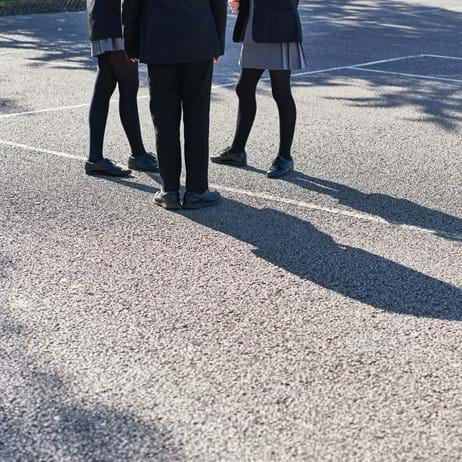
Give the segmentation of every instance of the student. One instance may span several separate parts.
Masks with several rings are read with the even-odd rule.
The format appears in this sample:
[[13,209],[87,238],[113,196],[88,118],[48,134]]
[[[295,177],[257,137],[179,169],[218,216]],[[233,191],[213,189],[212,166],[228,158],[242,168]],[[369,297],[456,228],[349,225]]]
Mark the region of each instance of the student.
[[[129,56],[148,64],[150,82],[151,112],[155,128],[160,172],[164,187],[155,195],[155,204],[168,209],[194,209],[219,204],[220,193],[208,191],[209,135],[209,120],[213,63],[224,53],[226,21],[226,0],[123,0],[122,15],[126,51]],[[183,113],[184,127],[184,145],[186,169],[186,191],[182,203],[180,199],[181,150],[180,139],[180,124]]]
[[108,159],[103,157],[103,147],[104,137],[111,97],[118,83],[120,98],[119,109],[121,121],[129,142],[131,150],[131,155],[128,160],[129,169],[154,172],[158,170],[156,158],[151,154],[146,152],[142,139],[137,101],[137,96],[139,85],[138,65],[130,61],[124,50],[124,43],[122,37],[121,14],[121,0],[87,0],[87,5],[92,55],[98,59],[98,69],[93,97],[91,102],[89,118],[90,130],[90,149],[88,161],[84,164],[86,173],[92,175],[103,175],[125,177],[131,175],[131,170],[125,168]]
[[268,178],[279,178],[293,170],[294,164],[291,153],[296,121],[296,106],[291,93],[291,71],[305,67],[305,59],[302,41],[302,30],[298,12],[298,0],[228,0],[233,12],[239,11],[234,33],[234,41],[243,43],[240,62],[242,70],[236,90],[239,100],[239,105],[237,127],[232,145],[210,160],[216,164],[243,166],[247,165],[247,155],[245,148],[256,114],[256,87],[263,73],[267,68],[270,73],[273,95],[278,107],[280,123],[280,146],[276,157],[267,173]]

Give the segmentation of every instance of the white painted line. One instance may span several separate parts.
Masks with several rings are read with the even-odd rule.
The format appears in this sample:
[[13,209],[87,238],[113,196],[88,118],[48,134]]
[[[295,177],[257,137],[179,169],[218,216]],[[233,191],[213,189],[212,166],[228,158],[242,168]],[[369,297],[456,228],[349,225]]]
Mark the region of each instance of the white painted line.
[[349,67],[357,68],[355,67],[369,66],[379,64],[394,62],[403,60],[419,58],[426,56],[424,55],[421,54],[417,55],[412,55],[394,58],[375,61],[356,65],[351,66]]
[[441,55],[427,54],[421,55],[425,57],[426,57],[442,59],[453,60],[462,60],[462,57],[447,56]]
[[386,71],[356,67],[351,69],[355,71],[361,71],[380,74],[384,74],[391,75],[415,78],[425,80],[431,80],[447,82],[458,83],[462,83],[462,80],[428,76],[415,74]]
[[[412,56],[407,56],[382,60],[356,64],[352,65],[328,68],[311,71],[297,73],[293,73],[293,77],[312,75],[337,71],[342,70],[353,69],[359,67],[385,63],[414,58],[424,56],[422,55],[410,55]],[[15,113],[5,114],[0,114],[0,119],[10,118],[30,115],[69,110],[81,108],[89,107],[90,103],[87,103],[74,105],[64,106]],[[217,89],[235,86],[237,82],[228,82],[230,83],[213,85],[212,89],[215,90]],[[143,95],[138,97],[138,99],[144,99],[149,97],[149,95]],[[267,77],[260,79],[263,81],[269,81],[271,77]],[[115,99],[112,101],[116,102],[119,100]]]
[[342,70],[346,70],[360,68],[364,66],[369,66],[373,65],[386,63],[409,59],[420,57],[423,55],[409,55],[411,56],[406,56],[388,59],[357,64],[345,66],[335,67],[311,71],[302,72],[298,73],[295,73],[291,76],[295,77],[308,75],[312,75],[337,71]]
[[32,151],[49,154],[65,158],[76,160],[86,160],[84,158],[63,152],[56,151],[34,147],[23,144],[11,142],[4,140],[0,140],[0,144],[22,149]]
[[[434,235],[441,235],[453,239],[462,240],[462,235],[448,233],[435,229],[428,229],[410,225],[392,223],[378,216],[341,209],[326,207],[303,201],[295,200],[274,196],[269,194],[250,191],[226,186],[218,184],[210,184],[210,187],[235,194],[293,206],[320,212],[357,219],[365,221],[393,226],[412,231]],[[0,140],[0,144],[36,152],[48,154],[74,160],[85,161],[85,158],[62,152],[49,150],[3,140]]]
[[[12,118],[15,117],[31,115],[52,112],[64,111],[69,110],[81,108],[86,108],[91,105],[88,103],[84,103],[80,104],[66,106],[62,106],[38,110],[26,111],[17,113],[5,114],[0,114],[0,119]],[[226,84],[218,85],[211,87],[214,89],[235,86],[237,82],[231,82]],[[149,98],[149,94],[145,95],[138,96],[138,99],[144,99]],[[116,103],[119,101],[117,97],[111,100],[112,103]]]
[[326,212],[332,214],[347,216],[347,217],[359,219],[382,224],[391,224],[385,220],[376,216],[328,207],[321,206],[303,201],[277,197],[266,193],[262,193],[239,189],[237,188],[229,187],[218,184],[211,184],[210,187],[232,193],[265,200],[273,202],[277,202],[302,208],[318,211]]
[[422,233],[445,236],[449,238],[462,241],[462,234],[460,235],[444,232],[440,230],[423,228],[414,225],[398,224],[389,221],[377,216],[340,209],[322,206],[308,202],[295,200],[273,196],[265,193],[261,193],[234,188],[212,183],[210,186],[219,190],[261,199],[268,201],[275,202],[321,212],[348,217],[380,224],[384,224]]
[[89,104],[79,104],[77,105],[63,106],[38,110],[28,111],[16,113],[4,114],[0,115],[1,120],[2,119],[11,118],[15,117],[31,115],[58,111],[62,111],[74,109],[78,108],[89,107]]

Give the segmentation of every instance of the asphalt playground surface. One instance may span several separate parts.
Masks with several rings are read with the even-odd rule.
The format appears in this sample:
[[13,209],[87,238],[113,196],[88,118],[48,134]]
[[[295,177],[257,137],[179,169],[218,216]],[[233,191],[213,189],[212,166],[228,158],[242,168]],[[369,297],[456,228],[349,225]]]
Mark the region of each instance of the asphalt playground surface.
[[[248,148],[251,165],[246,169],[210,168],[211,183],[225,196],[221,207],[195,212],[169,213],[152,204],[159,177],[137,173],[128,180],[94,179],[82,174],[87,148],[87,113],[96,67],[89,57],[84,13],[0,17],[0,461],[462,461],[462,7],[458,0],[315,0],[301,4],[308,68],[293,77],[299,116],[294,152],[296,172],[282,181],[267,180],[264,175],[278,147],[278,121],[268,82],[260,84],[258,118]],[[237,103],[233,88],[238,75],[239,46],[229,41],[227,54],[216,69],[212,110],[211,153],[229,145],[234,128]],[[107,133],[106,156],[125,163],[129,150],[113,103]],[[148,111],[146,73],[143,68],[139,103],[146,145],[154,150],[154,135]]]

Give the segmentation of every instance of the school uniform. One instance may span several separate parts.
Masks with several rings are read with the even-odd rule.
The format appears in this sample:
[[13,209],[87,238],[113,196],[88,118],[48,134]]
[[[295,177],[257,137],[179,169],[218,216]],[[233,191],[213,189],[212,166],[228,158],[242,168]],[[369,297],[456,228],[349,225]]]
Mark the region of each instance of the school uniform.
[[234,32],[234,41],[243,43],[240,62],[242,68],[277,70],[298,70],[306,67],[306,62],[302,39],[302,30],[298,10],[298,0],[241,0],[239,13]]
[[243,166],[247,165],[247,153],[245,149],[255,118],[256,110],[256,100],[255,96],[258,83],[264,71],[270,70],[272,93],[278,107],[280,119],[280,143],[278,153],[267,173],[268,178],[280,178],[294,170],[294,163],[291,152],[296,122],[296,106],[291,91],[290,75],[293,70],[304,69],[306,62],[303,46],[301,21],[298,12],[299,0],[240,0],[239,11],[233,37],[235,42],[242,42],[240,64],[242,68],[241,75],[236,89],[239,99],[239,113],[236,131],[232,145],[211,158],[212,162],[224,165]]
[[[106,175],[122,177],[130,175],[131,170],[158,171],[157,162],[153,155],[146,152],[142,138],[137,103],[137,96],[139,84],[138,65],[128,59],[124,52],[124,42],[122,36],[121,11],[121,0],[87,0],[87,14],[89,38],[91,43],[91,55],[97,59],[98,69],[94,92],[90,108],[90,149],[89,158],[85,165],[86,173],[93,175]],[[103,157],[103,146],[110,99],[117,85],[120,91],[120,115],[130,146],[132,153],[128,161],[130,169],[126,169]]]
[[213,59],[224,54],[227,10],[226,0],[123,0],[122,5],[122,20],[126,52],[130,57],[137,58],[148,65],[150,81],[151,112],[155,127],[160,171],[166,192],[177,192],[180,187],[181,161],[181,149],[179,131],[182,113],[185,133],[186,187],[188,191],[200,193],[208,189],[208,156],[209,116],[213,63]]
[[87,0],[87,12],[89,36],[91,43],[91,56],[94,57],[100,56],[108,52],[124,50],[124,42],[122,36],[121,13],[121,0]]

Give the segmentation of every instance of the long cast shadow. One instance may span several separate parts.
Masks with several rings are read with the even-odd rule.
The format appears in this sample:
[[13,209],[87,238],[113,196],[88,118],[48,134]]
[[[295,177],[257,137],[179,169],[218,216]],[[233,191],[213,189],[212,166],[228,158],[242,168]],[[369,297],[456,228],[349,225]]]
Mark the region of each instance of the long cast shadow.
[[[281,180],[310,191],[329,196],[337,200],[338,204],[344,205],[354,210],[382,218],[392,224],[414,226],[431,231],[436,235],[449,240],[462,241],[462,219],[434,209],[420,205],[407,199],[397,198],[383,193],[365,193],[359,190],[343,184],[307,175],[297,170]],[[248,165],[245,170],[257,173],[264,174],[263,170]]]
[[415,203],[407,199],[397,198],[386,194],[376,193],[366,193],[343,184],[305,175],[300,172],[296,172],[287,177],[286,181],[315,192],[329,196],[337,200],[339,204],[344,205],[355,210],[380,217],[393,224],[414,226],[429,230],[441,237],[451,240],[462,241],[462,219]]
[[[365,250],[337,243],[331,236],[320,231],[310,223],[293,216],[271,208],[259,209],[227,198],[221,207],[192,212],[183,212],[185,217],[204,226],[232,237],[255,247],[255,255],[290,273],[347,297],[386,311],[409,315],[456,321],[462,320],[462,289]],[[116,180],[118,184],[151,193],[157,190],[155,187],[125,180]]]
[[191,220],[255,246],[254,255],[291,273],[325,288],[380,309],[402,314],[450,320],[462,320],[462,289],[456,287],[365,250],[340,244],[327,234],[322,232],[309,223],[285,213],[269,208],[259,209],[231,200],[227,200],[221,211],[204,211],[187,215]]

